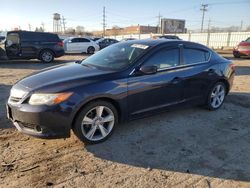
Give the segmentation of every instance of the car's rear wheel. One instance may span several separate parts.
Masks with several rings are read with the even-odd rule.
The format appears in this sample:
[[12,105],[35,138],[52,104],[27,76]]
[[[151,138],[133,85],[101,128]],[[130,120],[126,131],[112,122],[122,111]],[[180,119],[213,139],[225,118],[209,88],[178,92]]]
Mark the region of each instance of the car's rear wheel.
[[40,55],[39,59],[44,63],[49,63],[53,61],[54,59],[54,55],[52,51],[48,50],[43,50],[40,54]]
[[209,110],[215,110],[219,109],[222,105],[224,101],[226,94],[226,87],[224,83],[220,82],[219,82],[215,84],[211,89],[208,96],[207,102],[207,106]]
[[93,54],[95,52],[95,48],[93,46],[89,46],[91,47],[88,47],[87,52],[89,54]]
[[84,142],[89,144],[93,144],[102,142],[109,138],[113,132],[114,129],[118,122],[118,114],[116,109],[111,103],[104,101],[95,101],[97,102],[92,102],[85,106],[81,111],[76,118],[76,120],[73,129],[74,132],[77,137]]

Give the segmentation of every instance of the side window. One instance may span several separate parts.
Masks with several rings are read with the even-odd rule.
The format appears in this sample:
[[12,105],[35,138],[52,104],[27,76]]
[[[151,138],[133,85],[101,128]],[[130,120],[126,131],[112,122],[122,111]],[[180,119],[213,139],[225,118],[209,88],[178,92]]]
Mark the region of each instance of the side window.
[[91,41],[85,38],[79,38],[79,42],[89,42]]
[[79,39],[78,38],[74,38],[70,41],[73,43],[75,43],[79,42]]
[[208,61],[209,57],[209,52],[204,50],[199,49],[185,48],[183,50],[183,59],[185,64],[190,64],[199,63],[203,62]]
[[145,64],[146,65],[154,65],[158,67],[158,69],[173,67],[179,65],[179,48],[174,48],[176,49],[165,49],[161,50],[152,56]]
[[10,33],[12,34],[8,34],[6,40],[7,47],[9,47],[13,45],[21,43],[20,42],[19,35],[16,33]]
[[250,42],[250,36],[246,41],[246,42]]

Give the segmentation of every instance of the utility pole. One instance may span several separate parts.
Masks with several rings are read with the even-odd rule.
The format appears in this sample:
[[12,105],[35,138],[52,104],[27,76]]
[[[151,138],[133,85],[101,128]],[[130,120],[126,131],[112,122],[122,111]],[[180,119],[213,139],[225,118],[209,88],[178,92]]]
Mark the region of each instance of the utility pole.
[[62,16],[62,20],[63,28],[63,32],[65,35],[66,28],[66,24],[65,20],[67,20],[63,17],[65,16]]
[[208,22],[208,32],[210,32],[211,19],[209,19]]
[[160,11],[158,17],[157,15],[158,21],[158,33],[161,33],[161,22],[162,14],[161,16]]
[[28,24],[29,28],[29,31],[31,31],[31,24]]
[[105,37],[106,23],[106,10],[104,5],[103,10],[103,24],[102,22],[103,26],[103,37]]
[[202,19],[201,28],[201,32],[203,32],[203,28],[204,20],[205,13],[207,10],[208,4],[203,4],[202,3],[200,11],[201,9],[202,12]]
[[241,32],[243,28],[243,20],[241,20],[240,29]]
[[45,31],[45,25],[43,21],[41,24],[43,32]]

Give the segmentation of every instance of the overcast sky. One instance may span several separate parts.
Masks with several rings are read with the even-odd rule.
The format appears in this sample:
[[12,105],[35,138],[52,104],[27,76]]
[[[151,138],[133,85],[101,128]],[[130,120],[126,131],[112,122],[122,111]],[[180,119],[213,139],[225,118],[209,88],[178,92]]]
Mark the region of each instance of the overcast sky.
[[189,29],[196,29],[200,28],[201,22],[201,15],[200,6],[203,2],[209,4],[208,10],[205,15],[205,27],[206,27],[209,19],[211,19],[211,26],[219,26],[224,27],[233,25],[240,26],[242,19],[243,23],[243,27],[250,26],[250,0],[176,0],[94,0],[13,0],[1,0],[0,5],[0,30],[10,30],[16,27],[19,27],[24,30],[29,30],[29,23],[34,31],[35,27],[40,27],[42,22],[45,24],[46,31],[52,31],[52,26],[53,22],[52,17],[52,13],[59,13],[66,18],[66,27],[74,27],[78,25],[84,26],[87,31],[102,30],[102,10],[105,5],[107,12],[107,27],[111,27],[115,25],[122,26],[135,25],[139,24],[144,25],[156,25],[158,20],[157,16],[160,12],[163,17],[168,18],[177,18],[186,20],[186,27]]

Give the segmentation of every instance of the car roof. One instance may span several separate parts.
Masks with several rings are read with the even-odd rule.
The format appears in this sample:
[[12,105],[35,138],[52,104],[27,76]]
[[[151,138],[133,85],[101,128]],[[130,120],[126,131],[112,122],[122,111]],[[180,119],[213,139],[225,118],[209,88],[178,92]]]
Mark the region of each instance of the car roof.
[[33,33],[43,35],[49,35],[47,34],[52,35],[58,35],[54,33],[44,32],[39,32],[31,31],[19,30],[17,31],[11,31],[7,32],[7,34],[16,33],[20,33],[18,34],[23,33]]
[[126,41],[127,43],[136,44],[140,44],[150,46],[157,46],[163,44],[177,43],[186,44],[184,43],[188,44],[201,45],[201,44],[196,43],[182,40],[172,39],[144,39],[140,40],[134,40]]

